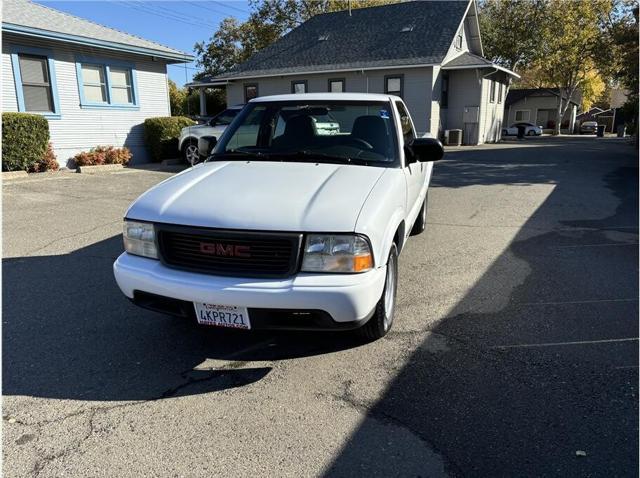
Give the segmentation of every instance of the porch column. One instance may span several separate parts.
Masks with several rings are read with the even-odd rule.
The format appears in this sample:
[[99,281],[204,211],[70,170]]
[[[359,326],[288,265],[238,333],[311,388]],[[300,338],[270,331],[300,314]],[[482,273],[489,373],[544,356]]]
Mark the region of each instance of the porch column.
[[199,94],[200,114],[202,116],[207,116],[206,100],[205,87],[200,87],[199,90]]

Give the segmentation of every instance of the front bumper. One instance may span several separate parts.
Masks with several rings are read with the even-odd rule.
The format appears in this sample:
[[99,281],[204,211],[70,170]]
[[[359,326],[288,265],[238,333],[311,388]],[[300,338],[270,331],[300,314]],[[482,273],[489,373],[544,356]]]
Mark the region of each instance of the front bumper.
[[[114,274],[119,287],[126,296],[133,300],[142,293],[178,300],[182,303],[203,302],[245,307],[256,310],[264,327],[268,328],[268,310],[279,311],[313,311],[328,315],[334,327],[323,319],[319,322],[320,326],[311,328],[351,328],[348,325],[358,326],[365,322],[370,316],[382,294],[387,270],[384,266],[362,274],[323,274],[301,273],[286,279],[257,279],[225,277],[194,273],[169,268],[159,261],[123,253],[114,263]],[[295,318],[288,326],[278,327],[295,329]]]

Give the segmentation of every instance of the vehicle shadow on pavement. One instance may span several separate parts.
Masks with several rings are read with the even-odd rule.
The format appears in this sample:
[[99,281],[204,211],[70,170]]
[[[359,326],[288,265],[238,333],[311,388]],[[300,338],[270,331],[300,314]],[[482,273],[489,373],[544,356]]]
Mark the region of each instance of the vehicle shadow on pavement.
[[10,258],[3,261],[3,395],[19,395],[63,399],[106,401],[129,400],[148,400],[211,392],[248,385],[264,378],[270,371],[269,361],[327,353],[360,345],[350,335],[295,333],[246,332],[202,327],[185,319],[176,318],[138,308],[123,296],[113,278],[112,263],[122,250],[121,236],[116,236],[65,255]]
[[[389,446],[387,435],[373,432],[380,423],[404,429],[426,449],[439,455],[449,476],[635,476],[638,468],[638,300],[638,177],[637,152],[624,145],[592,150],[575,150],[569,140],[546,161],[541,151],[512,149],[452,154],[434,169],[434,183],[452,188],[486,184],[554,183],[556,187],[520,230],[512,242],[450,312],[427,330],[426,336],[379,400],[367,407],[364,419],[326,472],[326,476],[397,476],[396,469],[411,470],[411,476],[440,476],[440,464],[407,460],[380,451]],[[599,219],[599,202],[610,202],[614,214]],[[407,335],[392,332],[387,340],[403,341]],[[429,272],[425,271],[423,290],[429,291]],[[417,457],[422,449],[408,441]],[[429,303],[428,291],[423,303]]]
[[[595,163],[608,161],[609,157],[606,153],[612,148],[632,150],[626,139],[572,138],[542,137],[544,138],[529,138],[524,142],[533,140],[533,144],[502,143],[494,149],[468,149],[462,152],[458,151],[446,152],[443,160],[435,164],[430,187],[457,188],[471,186],[496,185],[516,185],[527,186],[535,184],[554,184],[569,176],[576,166],[571,161],[580,155],[591,155],[590,160],[584,167],[593,168]],[[580,188],[581,184],[569,184],[565,181],[563,187]],[[463,162],[454,158],[464,158]],[[567,154],[573,152],[575,156]]]

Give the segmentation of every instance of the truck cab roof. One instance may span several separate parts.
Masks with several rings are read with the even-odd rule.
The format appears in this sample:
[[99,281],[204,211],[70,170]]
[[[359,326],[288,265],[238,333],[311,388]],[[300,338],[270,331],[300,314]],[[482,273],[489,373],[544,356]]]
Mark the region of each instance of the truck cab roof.
[[291,94],[264,96],[249,100],[253,103],[287,101],[341,101],[392,101],[403,101],[400,97],[392,95],[367,93],[309,93]]

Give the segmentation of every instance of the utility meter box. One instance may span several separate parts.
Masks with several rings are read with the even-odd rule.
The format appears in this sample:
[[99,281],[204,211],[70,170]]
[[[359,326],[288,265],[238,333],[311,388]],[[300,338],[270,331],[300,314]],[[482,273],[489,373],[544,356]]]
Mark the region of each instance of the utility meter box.
[[463,123],[479,123],[479,106],[465,106],[463,114]]

